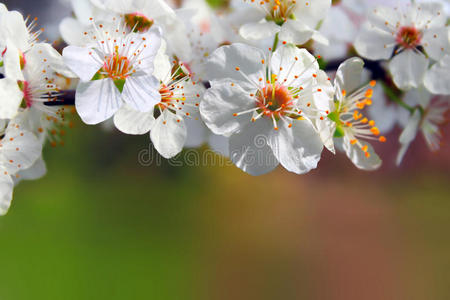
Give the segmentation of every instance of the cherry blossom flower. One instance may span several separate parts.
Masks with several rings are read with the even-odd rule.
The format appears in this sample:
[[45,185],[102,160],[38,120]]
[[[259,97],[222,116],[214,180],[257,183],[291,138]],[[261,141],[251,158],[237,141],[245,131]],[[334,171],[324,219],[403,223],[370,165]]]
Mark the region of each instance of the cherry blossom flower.
[[144,33],[154,26],[159,26],[162,30],[162,34],[167,42],[168,50],[171,54],[176,55],[179,59],[188,60],[191,55],[191,51],[189,41],[187,38],[185,25],[183,21],[184,16],[178,14],[183,12],[174,11],[164,0],[154,0],[150,1],[134,0],[125,1],[121,0],[91,0],[96,6],[112,13],[117,14],[117,18],[121,18],[129,31]]
[[400,165],[410,145],[415,139],[419,131],[422,133],[428,146],[431,151],[437,151],[440,147],[440,141],[442,134],[439,127],[447,122],[446,114],[450,108],[450,97],[446,96],[434,96],[428,92],[423,88],[408,92],[405,96],[405,102],[410,106],[415,108],[408,121],[399,139],[401,146],[396,161],[397,165]]
[[143,112],[148,112],[162,99],[158,91],[159,82],[153,75],[153,60],[160,46],[160,31],[152,30],[143,34],[131,32],[127,33],[122,23],[114,20],[113,24],[109,25],[101,24],[93,24],[94,29],[92,33],[85,32],[86,36],[91,34],[91,43],[84,47],[72,46],[66,47],[63,52],[63,57],[66,65],[81,79],[76,91],[75,105],[78,113],[84,122],[88,124],[97,124],[109,119],[125,102],[134,109]]
[[119,110],[114,117],[114,122],[117,128],[121,131],[128,134],[144,134],[150,132],[150,137],[155,148],[162,156],[169,159],[180,153],[185,144],[187,135],[187,128],[185,123],[185,119],[190,119],[200,122],[198,109],[201,97],[203,96],[204,88],[192,80],[188,72],[183,66],[177,64],[173,65],[168,62],[168,57],[160,53],[154,63],[158,68],[154,74],[159,80],[159,92],[162,100],[147,112],[140,112],[126,105]]
[[206,93],[199,107],[202,117],[208,127],[216,134],[229,137],[230,158],[242,170],[252,175],[260,175],[271,171],[280,163],[289,171],[302,174],[316,168],[323,148],[323,143],[314,124],[314,120],[325,120],[329,111],[320,109],[332,99],[329,93],[331,86],[324,72],[320,70],[316,59],[304,49],[299,49],[291,45],[284,45],[267,57],[260,49],[241,44],[220,47],[211,56],[207,64],[212,87]]
[[299,44],[303,44],[312,39],[326,44],[327,40],[317,31],[319,24],[327,14],[327,12],[331,5],[331,0],[269,0],[265,1],[250,1],[253,6],[253,11],[246,14],[249,18],[249,22],[240,28],[240,33],[245,39],[252,40],[259,40],[275,36],[278,32],[281,40],[290,43]]
[[335,142],[346,154],[356,167],[365,170],[373,170],[381,167],[381,160],[375,152],[371,145],[363,140],[377,140],[381,142],[385,142],[386,138],[380,135],[379,129],[375,126],[375,122],[365,117],[361,112],[366,106],[370,106],[372,102],[373,87],[375,86],[375,82],[371,80],[370,84],[361,86],[361,81],[364,64],[360,58],[351,58],[341,64],[336,75],[335,83],[335,91],[336,103],[334,111],[329,114],[327,117],[335,123],[336,129],[334,134],[335,138]]
[[355,43],[355,48],[361,56],[374,60],[390,60],[389,69],[397,86],[402,89],[418,88],[422,83],[429,64],[429,58],[439,61],[449,50],[449,30],[446,24],[447,19],[442,4],[438,3],[426,2],[428,3],[414,3],[404,9],[381,6],[376,7],[369,15],[369,21],[364,26]]

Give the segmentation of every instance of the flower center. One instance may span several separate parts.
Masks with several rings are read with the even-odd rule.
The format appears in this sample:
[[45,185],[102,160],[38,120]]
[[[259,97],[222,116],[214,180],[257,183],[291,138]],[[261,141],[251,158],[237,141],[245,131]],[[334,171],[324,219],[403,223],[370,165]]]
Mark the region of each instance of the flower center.
[[270,117],[270,118],[274,117],[278,119],[281,116],[286,113],[286,112],[292,105],[293,96],[292,96],[287,87],[281,85],[277,83],[272,84],[274,85],[268,85],[258,91],[256,97],[257,105],[264,116]]
[[127,78],[130,74],[130,72],[132,68],[131,64],[129,60],[126,56],[122,56],[119,54],[115,53],[106,58],[103,68],[104,70],[111,79],[116,80],[122,80]]
[[261,4],[268,4],[267,7],[269,14],[266,18],[269,21],[274,21],[276,24],[281,25],[289,18],[293,18],[292,9],[295,5],[296,4],[296,0],[266,0],[261,2]]
[[416,48],[420,44],[422,35],[421,32],[414,27],[401,27],[397,35],[397,43],[403,47],[403,48],[408,49]]
[[154,19],[148,18],[144,15],[136,12],[136,13],[127,14],[124,16],[124,20],[127,27],[130,31],[143,33],[144,32],[148,31],[154,23]]

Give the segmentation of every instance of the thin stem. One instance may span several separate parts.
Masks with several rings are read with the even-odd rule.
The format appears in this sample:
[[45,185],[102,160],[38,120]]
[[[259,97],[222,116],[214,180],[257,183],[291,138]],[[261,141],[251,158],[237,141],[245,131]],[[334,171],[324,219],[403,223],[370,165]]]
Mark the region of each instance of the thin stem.
[[277,48],[279,40],[279,33],[276,33],[274,40],[273,46],[272,48],[272,52],[276,52],[275,51]]
[[394,102],[400,106],[400,107],[404,108],[410,112],[411,114],[414,112],[415,108],[410,106],[407,104],[395,94],[393,90],[383,82],[380,84],[382,84],[383,90],[390,100]]

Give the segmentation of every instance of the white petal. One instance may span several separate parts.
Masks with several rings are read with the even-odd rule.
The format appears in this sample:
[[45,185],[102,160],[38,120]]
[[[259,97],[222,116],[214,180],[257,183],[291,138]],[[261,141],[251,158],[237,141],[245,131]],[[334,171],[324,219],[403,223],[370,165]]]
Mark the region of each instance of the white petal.
[[426,71],[428,67],[429,62],[427,58],[421,53],[417,53],[411,50],[405,50],[394,57],[391,61],[389,65],[389,69],[393,77],[393,80],[397,87],[401,89],[406,90],[419,87],[423,82],[424,76]]
[[366,142],[361,142],[369,147],[367,151],[370,155],[370,157],[366,157],[365,154],[358,145],[352,145],[348,137],[344,136],[343,138],[335,138],[335,144],[341,144],[341,146],[346,153],[346,154],[356,167],[362,170],[372,171],[377,169],[381,166],[382,162],[378,155],[375,152],[373,148],[370,144]]
[[279,26],[273,22],[269,22],[263,21],[264,22],[247,23],[240,27],[239,33],[244,39],[251,40],[259,40],[264,39],[275,36],[276,33],[280,31],[280,26]]
[[[439,3],[435,1],[426,1],[428,2],[421,3],[416,5],[415,9],[418,13],[416,22],[419,23],[418,27],[437,28],[446,26],[448,14],[446,14],[443,5],[443,3]],[[443,2],[449,2],[444,0]]]
[[3,168],[11,175],[16,173],[20,170],[30,168],[40,156],[42,149],[42,145],[32,133],[21,129],[22,128],[17,128],[15,123],[11,121],[0,144],[0,160],[3,164]]
[[396,123],[398,118],[397,114],[399,110],[396,104],[392,103],[388,105],[388,100],[382,89],[381,85],[377,85],[374,90],[372,101],[372,105],[368,107],[368,112],[370,119],[374,120],[376,124],[378,129],[383,133],[387,133],[391,131],[394,127]]
[[424,82],[425,86],[428,90],[434,94],[450,95],[450,55],[446,55],[440,62],[433,65],[430,70],[428,70],[425,76]]
[[301,21],[293,20],[288,19],[282,26],[279,36],[280,40],[298,45],[304,44],[312,38],[314,33],[313,29],[305,25]]
[[399,23],[401,19],[401,14],[398,9],[394,9],[394,8],[390,6],[386,6],[378,5],[369,13],[368,18],[369,22],[375,27],[380,30],[382,30],[386,32],[391,33],[396,30],[395,28],[397,23]]
[[75,46],[69,46],[63,49],[63,57],[64,61],[69,68],[83,81],[90,81],[97,72],[102,66],[101,61],[98,57],[94,58],[94,56],[97,56],[96,52],[88,48],[81,47]]
[[20,56],[20,52],[10,40],[8,40],[6,44],[6,51],[3,57],[4,69],[5,76],[12,79],[17,80],[24,80],[23,74],[21,68]]
[[16,11],[10,11],[5,13],[4,13],[0,19],[0,28],[2,28],[2,33],[1,31],[0,36],[4,39],[10,39],[14,46],[23,52],[29,49],[29,39],[30,39],[29,35],[28,30],[24,21],[22,14]]
[[396,44],[395,37],[388,33],[372,26],[368,24],[365,24],[355,40],[354,46],[359,55],[368,59],[375,60],[389,59],[392,55]]
[[155,120],[153,116],[153,110],[149,112],[140,112],[133,109],[125,104],[115,113],[114,118],[114,123],[117,129],[126,134],[139,135],[144,134],[150,131],[153,125]]
[[309,122],[305,120],[296,120],[292,122],[292,127],[289,129],[287,122],[281,122],[279,130],[271,132],[270,145],[274,154],[282,165],[289,171],[298,174],[304,174],[317,167],[317,165],[321,157],[321,153],[323,149],[323,144],[318,134]]
[[168,42],[168,49],[169,53],[173,53],[177,55],[182,61],[188,61],[192,59],[192,51],[190,41],[189,41],[184,23],[180,19],[175,19],[174,21],[164,27],[165,31],[164,31],[166,39]]
[[22,180],[36,180],[42,178],[47,172],[47,170],[45,162],[41,156],[31,167],[25,170],[18,172],[19,178],[17,179]]
[[[139,64],[135,63],[139,69],[139,70],[148,74],[152,74],[154,70],[154,60],[161,46],[161,31],[157,28],[152,28],[151,30],[143,34],[137,34],[137,40],[130,49],[127,53],[134,53],[140,50],[139,60]],[[143,39],[145,39],[145,43],[146,47],[142,50],[142,45],[140,45]]]
[[297,20],[301,20],[304,24],[311,28],[316,28],[321,20],[326,17],[331,6],[331,0],[313,0],[315,1],[307,0],[296,0],[295,5],[293,13]]
[[10,175],[5,175],[3,170],[0,169],[0,216],[1,216],[5,215],[8,211],[11,204],[12,197],[13,193],[14,184],[12,179]]
[[[264,66],[261,61],[266,58],[264,54],[260,49],[243,44],[236,43],[229,46],[224,46],[217,49],[210,56],[206,64],[207,78],[212,81],[227,78],[240,82],[241,86],[243,83],[250,85],[249,81],[240,73],[243,72],[255,85],[260,77],[264,78]],[[236,67],[240,67],[240,71],[236,71]]]
[[123,102],[121,98],[121,95],[118,89],[110,79],[105,79],[101,80],[96,80],[88,82],[80,82],[77,88],[75,98],[75,103],[76,109],[82,120],[87,124],[98,124],[108,119],[122,106]]
[[[89,41],[84,34],[84,25],[77,20],[71,17],[68,17],[63,19],[59,25],[59,30],[61,35],[63,39],[68,45],[81,46],[85,45]],[[72,2],[77,2],[76,0]]]
[[122,93],[122,97],[124,101],[134,109],[143,112],[147,112],[154,109],[152,108],[161,101],[161,95],[159,92],[159,88],[160,82],[152,75],[147,75],[143,76],[131,76],[126,79],[124,87]]
[[[174,11],[166,2],[162,0],[146,1],[140,0],[141,2],[145,2],[145,9],[144,7],[145,12],[149,17],[156,18],[160,17],[174,19],[172,18],[176,18],[175,12]],[[118,1],[123,2],[123,0]]]
[[203,145],[207,139],[207,136],[210,132],[207,128],[202,121],[193,119],[192,118],[188,118],[184,120],[187,130],[187,138],[185,143],[185,147],[188,148],[197,148]]
[[224,136],[216,135],[211,133],[208,139],[208,143],[211,149],[215,152],[223,156],[228,157],[229,157],[229,138],[228,138]]
[[8,78],[0,79],[0,119],[10,119],[14,118],[17,113],[21,103],[23,96],[23,92],[19,88],[16,80]]
[[50,44],[44,43],[38,43],[32,48],[27,52],[26,57],[28,61],[33,60],[42,64],[45,58],[47,64],[52,68],[52,70],[66,77],[73,78],[77,76],[71,71],[68,68],[65,64],[62,57]]
[[271,171],[277,167],[279,163],[277,159],[274,155],[272,149],[269,145],[269,138],[270,134],[274,129],[271,121],[266,119],[261,118],[255,122],[248,125],[238,133],[232,135],[229,139],[229,148],[230,158],[237,167],[251,175],[256,176],[265,174]]
[[160,117],[157,118],[153,127],[150,133],[150,136],[156,150],[165,158],[169,159],[175,156],[182,151],[184,144],[186,139],[187,133],[186,127],[183,119],[179,119],[177,116],[166,109],[163,112]]
[[[283,82],[286,78],[286,82],[291,83],[290,86],[297,86],[303,85],[306,77],[312,80],[313,74],[317,74],[319,70],[319,66],[314,56],[309,53],[306,49],[300,49],[291,44],[285,45],[278,48],[274,53],[271,60],[271,66],[272,72],[278,76],[278,81]],[[297,75],[298,79],[295,78]]]
[[169,56],[166,53],[166,44],[164,40],[161,40],[161,46],[154,60],[154,68],[153,75],[158,79],[161,81],[165,82],[167,78],[171,75],[171,65]]
[[421,118],[420,110],[416,110],[410,118],[405,128],[401,134],[399,140],[401,147],[397,156],[396,163],[398,165],[400,165],[406,152],[408,149],[412,141],[416,138]]
[[450,47],[449,34],[450,32],[448,27],[441,27],[443,28],[438,28],[425,31],[421,44],[424,46],[426,52],[429,56],[435,60],[439,60],[445,55],[449,53]]
[[224,80],[219,82],[215,82],[211,88],[207,90],[200,104],[200,111],[202,118],[207,126],[216,134],[221,135],[229,135],[238,130],[251,121],[252,114],[250,113],[237,116],[233,116],[233,114],[248,110],[255,107],[255,100],[249,96],[249,93],[236,84],[232,85],[231,81]]
[[335,82],[335,86],[340,88],[340,92],[341,91],[345,90],[348,95],[360,88],[361,84],[362,77],[362,73],[364,66],[364,62],[359,58],[354,57],[347,60],[340,65],[336,74]]

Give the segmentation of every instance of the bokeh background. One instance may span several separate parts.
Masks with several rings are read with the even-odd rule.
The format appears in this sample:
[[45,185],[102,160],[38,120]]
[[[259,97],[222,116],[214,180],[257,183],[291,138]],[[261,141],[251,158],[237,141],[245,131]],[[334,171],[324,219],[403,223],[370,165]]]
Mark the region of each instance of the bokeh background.
[[[333,300],[364,299],[450,299],[450,169],[449,126],[445,127],[443,149],[438,153],[429,153],[421,136],[415,141],[400,168],[394,166],[399,130],[389,136],[389,142],[378,148],[385,162],[380,171],[370,173],[359,171],[341,154],[336,157],[324,152],[319,169],[304,176],[293,175],[280,168],[268,175],[254,178],[231,166],[174,167],[165,162],[158,166],[144,167],[138,163],[138,152],[148,148],[149,136],[131,137],[97,127],[88,127],[75,120],[75,127],[66,134],[64,147],[45,148],[48,175],[41,180],[21,183],[16,189],[12,207],[8,215],[0,219],[0,300],[42,299],[194,299],[223,300],[236,299],[329,299]],[[19,9],[26,15],[38,16],[45,27],[50,41],[56,37],[58,20],[70,14],[69,6],[59,1],[3,1],[12,9]]]

